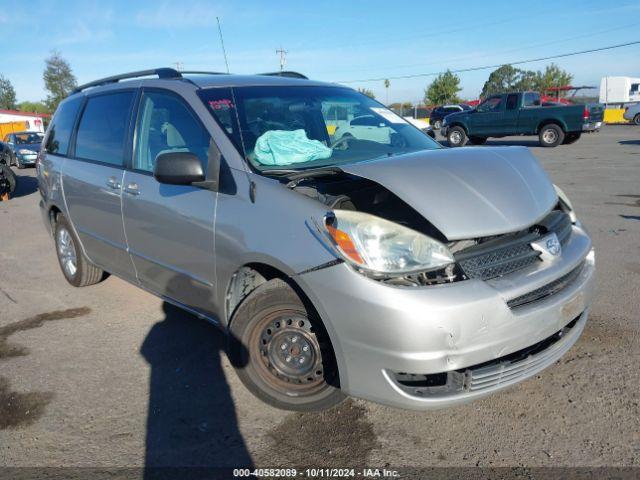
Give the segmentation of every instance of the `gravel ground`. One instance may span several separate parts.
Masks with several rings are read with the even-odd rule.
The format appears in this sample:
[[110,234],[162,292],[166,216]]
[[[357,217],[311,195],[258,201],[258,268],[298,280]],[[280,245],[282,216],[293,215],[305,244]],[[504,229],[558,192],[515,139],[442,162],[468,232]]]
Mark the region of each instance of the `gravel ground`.
[[449,410],[426,413],[402,411],[359,400],[349,400],[329,413],[301,414],[278,411],[258,401],[242,387],[223,352],[223,337],[215,328],[114,277],[84,290],[68,286],[59,271],[52,243],[40,220],[34,170],[19,170],[21,184],[18,198],[0,204],[0,466],[37,466],[106,467],[252,465],[260,467],[290,465],[395,467],[400,468],[444,466],[577,467],[640,466],[639,404],[640,392],[640,128],[610,125],[597,134],[586,135],[574,145],[542,150],[530,139],[509,138],[487,144],[529,144],[557,184],[567,192],[595,242],[598,275],[598,294],[583,337],[560,361],[531,380],[489,398]]

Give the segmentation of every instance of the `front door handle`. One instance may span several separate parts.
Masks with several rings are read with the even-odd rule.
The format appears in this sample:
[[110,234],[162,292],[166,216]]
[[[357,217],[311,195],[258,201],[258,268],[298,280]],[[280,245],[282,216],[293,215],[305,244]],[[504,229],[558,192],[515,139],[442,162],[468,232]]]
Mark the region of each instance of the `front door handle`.
[[137,183],[129,183],[125,188],[125,192],[132,195],[139,195],[140,193]]
[[109,177],[111,178],[107,179],[106,184],[108,187],[115,190],[120,189],[121,184],[117,181],[116,177]]

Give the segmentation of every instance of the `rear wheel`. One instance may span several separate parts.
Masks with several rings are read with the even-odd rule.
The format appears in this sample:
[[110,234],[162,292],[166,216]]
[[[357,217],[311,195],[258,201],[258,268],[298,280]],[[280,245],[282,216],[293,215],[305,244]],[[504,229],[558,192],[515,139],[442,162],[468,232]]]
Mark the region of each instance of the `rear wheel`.
[[294,290],[284,280],[274,279],[259,286],[241,303],[233,317],[230,328],[229,345],[229,355],[243,384],[258,398],[275,407],[288,410],[305,411],[322,410],[334,406],[345,398],[338,386],[338,372],[332,347],[321,323],[306,307]]
[[640,114],[636,114],[634,118],[633,119],[633,123],[636,125],[640,125]]
[[475,145],[482,145],[486,143],[487,139],[486,137],[482,137],[472,136],[470,137],[469,138],[470,142]]
[[561,127],[555,124],[547,124],[542,127],[539,132],[539,141],[541,146],[546,147],[555,147],[563,143],[565,135]]
[[563,144],[571,144],[576,142],[581,136],[581,132],[572,132],[566,134]]
[[464,146],[467,140],[466,133],[462,127],[457,126],[450,128],[447,134],[447,139],[450,147],[460,147]]
[[16,188],[17,184],[17,179],[15,174],[8,165],[0,164],[0,195],[6,194],[10,197],[12,196]]
[[55,239],[56,251],[60,267],[66,280],[72,285],[78,287],[86,286],[98,283],[104,278],[104,271],[89,262],[80,249],[79,242],[68,221],[62,214],[58,214],[55,227]]

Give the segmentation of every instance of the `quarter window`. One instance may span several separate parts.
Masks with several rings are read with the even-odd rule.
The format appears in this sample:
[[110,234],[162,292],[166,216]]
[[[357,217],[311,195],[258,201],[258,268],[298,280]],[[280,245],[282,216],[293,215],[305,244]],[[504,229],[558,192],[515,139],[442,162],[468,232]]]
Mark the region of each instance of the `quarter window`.
[[60,104],[54,116],[48,131],[45,149],[47,153],[59,155],[67,155],[71,134],[75,120],[83,99],[81,96],[68,100]]
[[120,166],[124,166],[124,156],[125,142],[128,129],[128,122],[133,92],[128,91],[102,95],[89,98],[79,124],[77,135],[75,154],[77,158],[95,161]]
[[146,92],[141,104],[137,130],[136,153],[134,157],[134,169],[151,172],[154,167],[156,159],[161,153],[187,152],[195,154],[201,161],[206,172],[208,156],[212,138],[181,100],[170,94],[155,92]]
[[518,98],[517,94],[509,94],[507,98],[506,107],[507,110],[515,110],[517,107],[517,98]]

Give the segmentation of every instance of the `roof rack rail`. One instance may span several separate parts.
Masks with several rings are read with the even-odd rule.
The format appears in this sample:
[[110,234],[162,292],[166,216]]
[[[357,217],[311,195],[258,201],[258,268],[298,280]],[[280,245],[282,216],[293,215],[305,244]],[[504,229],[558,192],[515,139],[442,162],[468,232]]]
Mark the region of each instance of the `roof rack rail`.
[[91,87],[94,87],[112,83],[116,83],[122,80],[130,79],[148,76],[156,75],[161,79],[168,79],[183,78],[180,72],[171,68],[157,68],[155,69],[145,70],[116,75],[97,80],[81,85],[74,89],[72,93],[77,93]]
[[179,73],[183,74],[200,75],[228,75],[228,73],[224,72],[203,71],[195,71],[197,70],[191,71],[185,71],[181,70]]
[[270,76],[277,76],[295,78],[304,79],[308,79],[308,77],[300,73],[293,71],[279,71],[277,72],[262,73],[257,75]]

